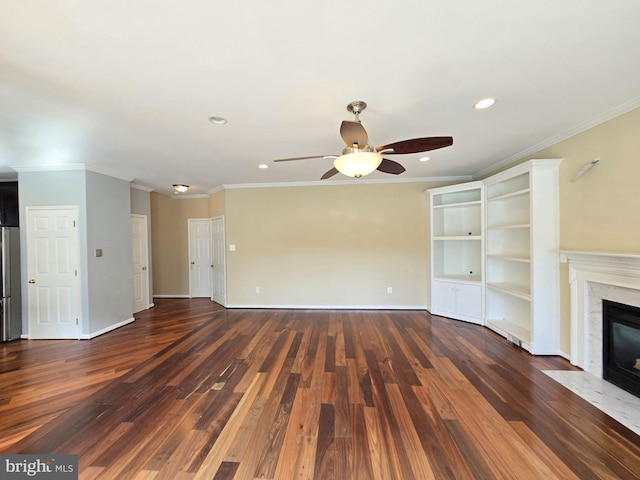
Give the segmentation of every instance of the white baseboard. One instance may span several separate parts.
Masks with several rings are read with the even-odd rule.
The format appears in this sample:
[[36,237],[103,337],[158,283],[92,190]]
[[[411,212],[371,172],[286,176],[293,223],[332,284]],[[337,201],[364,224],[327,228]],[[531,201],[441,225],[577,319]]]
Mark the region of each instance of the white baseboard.
[[154,298],[189,298],[191,297],[187,294],[188,295],[180,294],[173,294],[169,295],[153,295]]
[[83,334],[80,336],[80,340],[91,339],[101,335],[109,332],[135,321],[135,318],[132,317],[123,321],[118,323],[107,327],[101,330],[88,334]]
[[380,305],[274,305],[252,304],[230,304],[225,307],[231,309],[302,309],[325,310],[426,310],[425,305],[415,306]]

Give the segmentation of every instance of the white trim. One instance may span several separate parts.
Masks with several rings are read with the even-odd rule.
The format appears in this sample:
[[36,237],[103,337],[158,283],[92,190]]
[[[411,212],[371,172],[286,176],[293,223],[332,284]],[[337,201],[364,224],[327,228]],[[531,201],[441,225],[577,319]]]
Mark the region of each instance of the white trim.
[[365,179],[335,180],[296,182],[261,183],[239,184],[223,184],[221,188],[226,189],[270,188],[309,186],[324,186],[347,185],[376,184],[418,183],[451,181],[452,182],[463,182],[473,180],[473,176],[468,175],[462,176],[424,177],[390,179]]
[[131,182],[134,180],[134,177],[126,176],[114,171],[93,165],[83,164],[69,164],[65,165],[43,165],[21,166],[11,166],[12,169],[19,173],[22,172],[36,172],[59,171],[89,171],[100,174]]
[[149,302],[147,309],[150,308],[154,307],[155,305],[152,301],[150,304]]
[[192,298],[187,294],[169,294],[161,295],[155,294],[154,293],[153,298]]
[[150,187],[145,186],[134,183],[130,183],[130,187],[135,189],[144,191],[146,192],[150,192],[154,191],[154,189]]
[[81,340],[88,340],[104,334],[131,323],[135,321],[135,318],[131,317],[118,323],[104,328],[98,331],[88,334],[82,334],[80,337]]
[[415,310],[426,311],[425,305],[415,306],[379,305],[278,305],[256,304],[230,304],[225,307],[231,309],[298,309],[321,310]]
[[224,185],[220,185],[208,191],[209,195],[213,195],[214,194],[225,190],[225,189]]
[[172,198],[176,200],[196,199],[199,198],[209,198],[209,194],[192,194],[188,195],[180,194],[172,194],[171,197]]
[[595,117],[580,123],[564,131],[496,163],[477,172],[473,176],[474,179],[481,178],[511,164],[523,159],[528,156],[554,145],[585,131],[640,107],[640,96],[639,96],[601,113]]

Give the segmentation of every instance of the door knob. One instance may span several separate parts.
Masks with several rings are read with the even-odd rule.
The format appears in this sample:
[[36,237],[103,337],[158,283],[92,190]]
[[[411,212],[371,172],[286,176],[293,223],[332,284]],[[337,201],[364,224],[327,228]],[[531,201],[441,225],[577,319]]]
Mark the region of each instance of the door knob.
[[210,265],[211,268],[214,268],[214,265]]
[[35,284],[36,282],[36,280],[35,279],[31,279],[27,282],[30,284]]
[[193,261],[189,263],[191,263],[191,265],[195,265],[195,262]]

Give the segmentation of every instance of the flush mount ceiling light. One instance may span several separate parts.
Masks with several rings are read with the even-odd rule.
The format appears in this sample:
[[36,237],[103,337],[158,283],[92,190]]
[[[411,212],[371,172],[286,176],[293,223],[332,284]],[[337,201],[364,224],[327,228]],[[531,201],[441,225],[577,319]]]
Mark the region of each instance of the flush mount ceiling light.
[[479,101],[474,105],[474,109],[479,110],[485,109],[490,107],[494,105],[497,101],[493,98],[486,98]]
[[426,162],[430,160],[431,158],[432,157],[424,156],[426,157],[422,157],[418,160],[421,162]]
[[209,119],[210,122],[217,125],[224,125],[227,123],[227,119],[223,117],[217,116],[210,116]]
[[260,164],[259,163],[258,168],[263,169],[267,169],[268,167],[268,165],[266,164]]
[[173,184],[173,187],[176,193],[182,193],[186,192],[189,188],[189,186],[188,185],[180,184]]

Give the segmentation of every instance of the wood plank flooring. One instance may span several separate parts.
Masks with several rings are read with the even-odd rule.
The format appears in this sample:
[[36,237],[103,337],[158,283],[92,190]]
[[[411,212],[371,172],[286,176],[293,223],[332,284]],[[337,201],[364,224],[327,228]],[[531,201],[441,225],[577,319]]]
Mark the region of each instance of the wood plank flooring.
[[541,373],[543,369],[573,369],[564,359],[531,356],[485,328],[413,311],[225,310],[205,299],[156,299],[156,307],[136,315],[136,322],[89,341],[18,341],[0,345],[0,453],[78,453],[81,479],[407,479],[591,479],[640,478],[640,437]]

